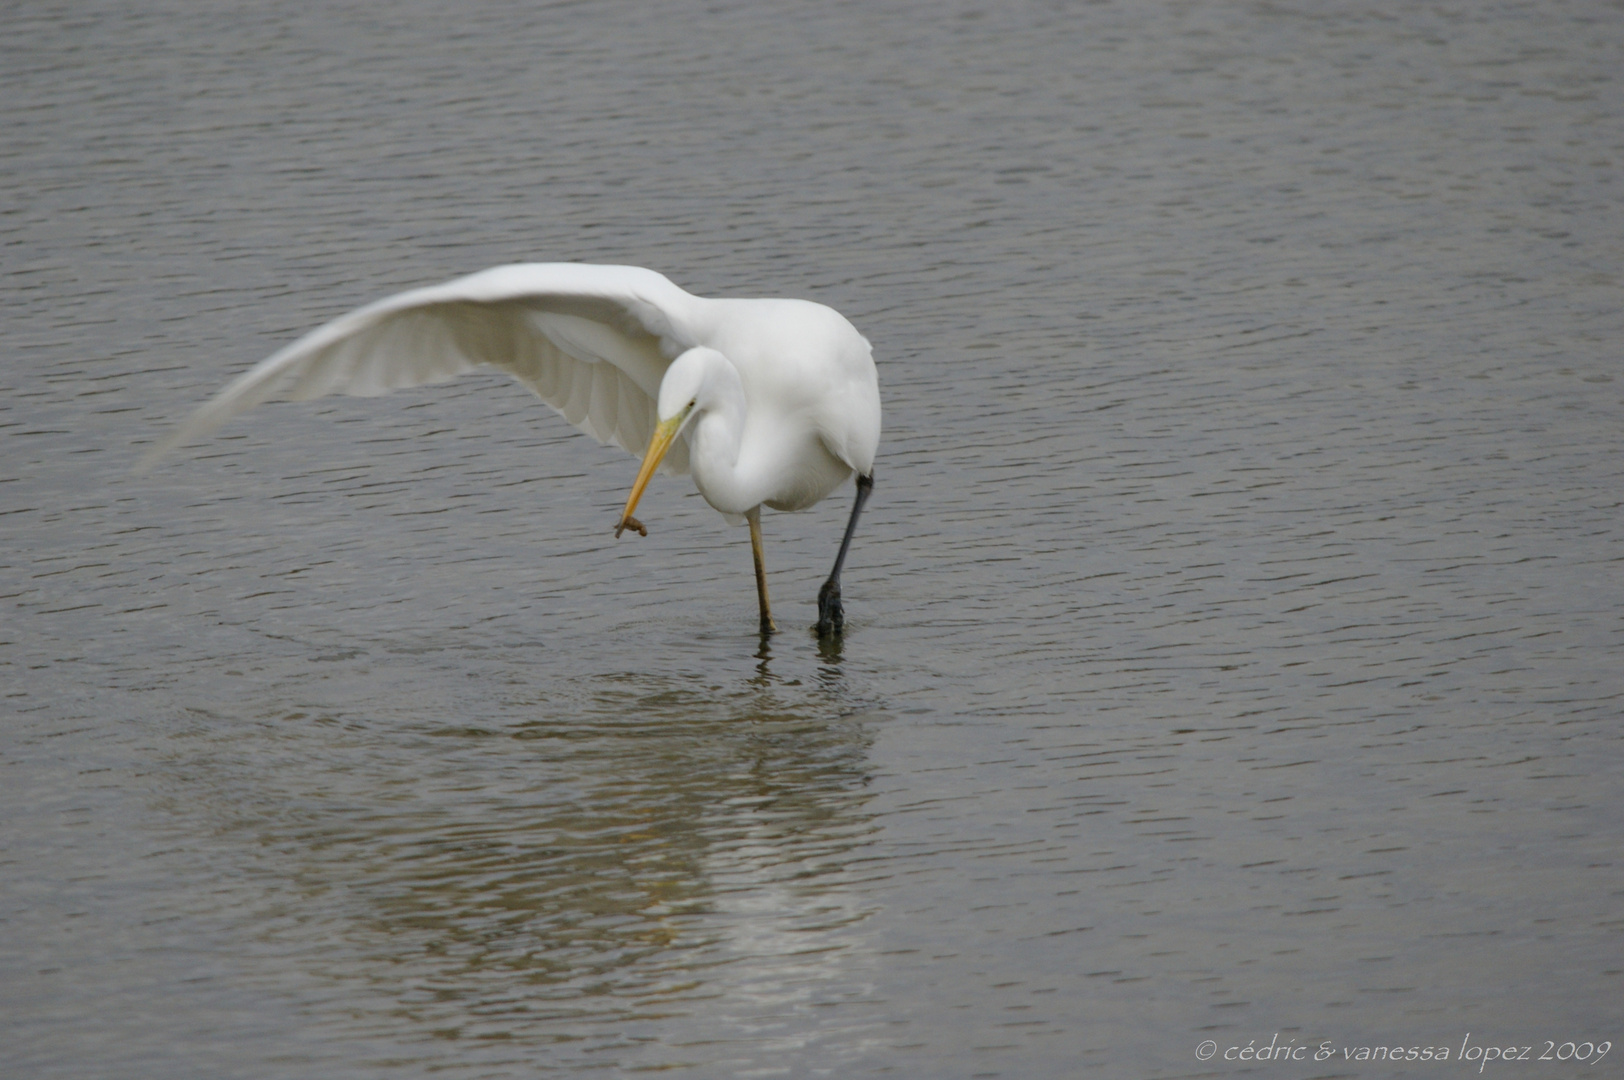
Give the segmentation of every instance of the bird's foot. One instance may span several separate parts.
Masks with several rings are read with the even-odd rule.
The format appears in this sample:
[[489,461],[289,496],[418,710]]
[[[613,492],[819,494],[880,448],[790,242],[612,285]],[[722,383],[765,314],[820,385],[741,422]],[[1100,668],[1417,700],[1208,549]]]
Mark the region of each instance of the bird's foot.
[[778,632],[775,622],[769,614],[762,614],[760,618],[759,629],[760,635],[764,638]]
[[628,515],[623,517],[614,529],[614,535],[617,540],[626,529],[631,529],[635,531],[641,536],[646,537],[648,534],[645,526],[635,518]]
[[837,580],[831,578],[821,587],[818,599],[819,617],[816,630],[821,639],[841,634],[843,629],[843,611],[840,586]]

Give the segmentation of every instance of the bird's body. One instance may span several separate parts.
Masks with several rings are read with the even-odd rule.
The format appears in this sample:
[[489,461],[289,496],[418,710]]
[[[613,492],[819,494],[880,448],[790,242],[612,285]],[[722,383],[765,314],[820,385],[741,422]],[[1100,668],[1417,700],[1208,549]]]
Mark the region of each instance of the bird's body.
[[736,515],[763,503],[776,510],[795,511],[816,504],[855,471],[866,474],[872,471],[880,425],[878,390],[867,343],[838,313],[821,305],[795,300],[725,301],[716,301],[720,331],[702,343],[720,353],[738,374],[743,410],[733,448],[734,419],[715,412],[698,420],[688,438],[690,467],[701,494],[719,511]]
[[[643,527],[630,515],[649,476],[662,462],[669,473],[691,472],[700,495],[731,520],[751,522],[764,630],[771,627],[760,555],[759,506],[798,511],[821,501],[855,471],[860,492],[840,560],[871,482],[881,423],[877,377],[868,343],[843,316],[822,304],[790,299],[706,299],[689,294],[656,272],[636,267],[554,263],[508,265],[380,300],[315,330],[240,376],[145,456],[144,466],[173,446],[205,434],[237,413],[272,398],[305,400],[331,393],[370,395],[442,381],[484,366],[507,371],[584,432],[646,459],[618,529]],[[832,613],[820,600],[820,632],[840,629],[839,561],[824,592],[833,587]]]

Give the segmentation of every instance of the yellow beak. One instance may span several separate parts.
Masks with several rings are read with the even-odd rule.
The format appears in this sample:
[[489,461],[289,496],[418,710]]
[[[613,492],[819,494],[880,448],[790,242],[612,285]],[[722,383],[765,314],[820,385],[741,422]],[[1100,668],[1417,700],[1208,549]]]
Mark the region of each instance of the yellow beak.
[[667,453],[675,437],[690,413],[693,406],[689,406],[673,417],[658,424],[647,450],[619,522],[615,528],[616,539],[627,529],[632,529],[642,536],[647,536],[647,529],[631,515],[657,468]]

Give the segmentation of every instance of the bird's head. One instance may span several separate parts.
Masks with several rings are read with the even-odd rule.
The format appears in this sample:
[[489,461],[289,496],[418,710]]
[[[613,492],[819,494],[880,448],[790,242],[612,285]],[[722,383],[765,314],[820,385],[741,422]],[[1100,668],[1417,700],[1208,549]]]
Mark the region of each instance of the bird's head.
[[617,539],[628,527],[646,536],[646,528],[631,515],[644,490],[675,439],[692,419],[704,410],[717,393],[717,383],[722,367],[729,366],[726,358],[714,349],[700,346],[685,351],[672,362],[662,379],[657,404],[658,423],[644,456],[642,464],[615,531]]

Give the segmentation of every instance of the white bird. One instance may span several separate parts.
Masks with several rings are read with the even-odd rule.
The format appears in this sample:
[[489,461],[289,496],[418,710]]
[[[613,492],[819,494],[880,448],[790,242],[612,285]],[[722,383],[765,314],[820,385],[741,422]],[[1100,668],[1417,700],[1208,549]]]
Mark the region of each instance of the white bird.
[[869,343],[842,315],[823,305],[795,299],[707,299],[689,294],[655,271],[629,266],[552,263],[503,266],[382,299],[316,329],[241,375],[144,456],[142,470],[175,445],[196,439],[253,405],[273,399],[309,400],[331,393],[366,396],[442,381],[481,367],[511,373],[580,430],[643,458],[615,533],[647,530],[632,514],[656,467],[678,475],[691,472],[700,495],[732,523],[749,522],[762,632],[773,633],[759,520],[761,505],[788,511],[809,508],[857,473],[855,501],[832,572],[819,593],[819,636],[838,634],[844,625],[839,578],[859,515],[871,490],[882,417],[877,378]]

